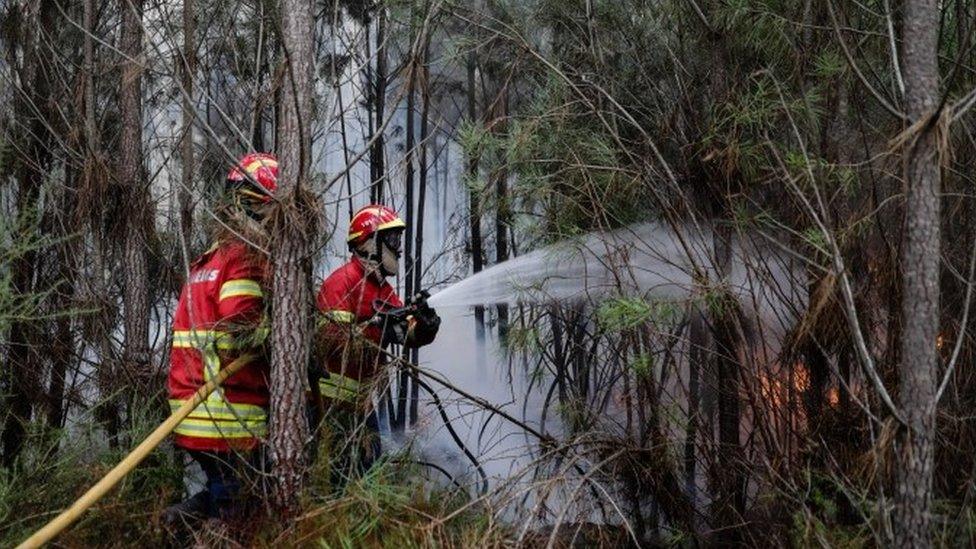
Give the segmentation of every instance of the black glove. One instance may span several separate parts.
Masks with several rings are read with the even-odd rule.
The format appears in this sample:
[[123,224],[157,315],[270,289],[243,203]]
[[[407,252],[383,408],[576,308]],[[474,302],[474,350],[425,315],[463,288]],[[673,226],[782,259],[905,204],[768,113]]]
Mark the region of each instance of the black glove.
[[435,338],[438,332],[441,320],[434,309],[424,304],[418,308],[412,316],[409,326],[406,343],[410,347],[420,347],[431,343]]
[[378,320],[381,331],[381,346],[385,347],[391,344],[403,345],[407,339],[408,329],[408,319],[405,317],[398,317],[391,315],[382,315]]

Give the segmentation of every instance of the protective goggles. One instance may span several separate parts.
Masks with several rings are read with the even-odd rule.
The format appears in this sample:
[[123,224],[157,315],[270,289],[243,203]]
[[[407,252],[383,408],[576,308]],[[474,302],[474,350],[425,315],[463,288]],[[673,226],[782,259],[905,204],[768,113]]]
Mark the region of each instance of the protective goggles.
[[402,230],[388,230],[386,231],[382,231],[377,234],[377,238],[379,243],[394,251],[399,252],[402,247]]

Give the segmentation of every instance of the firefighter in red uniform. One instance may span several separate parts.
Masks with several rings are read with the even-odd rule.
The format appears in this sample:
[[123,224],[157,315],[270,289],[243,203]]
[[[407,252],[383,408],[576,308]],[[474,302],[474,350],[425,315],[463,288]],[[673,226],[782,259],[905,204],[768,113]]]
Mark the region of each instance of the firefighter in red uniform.
[[241,512],[242,474],[256,464],[259,442],[268,432],[269,364],[262,345],[268,330],[264,320],[264,290],[267,279],[267,258],[260,248],[266,248],[268,237],[261,223],[276,187],[277,161],[273,155],[254,153],[243,156],[227,176],[224,201],[217,212],[221,222],[214,245],[191,264],[189,275],[180,295],[173,322],[173,338],[168,385],[170,404],[174,409],[193,396],[196,390],[225,366],[245,354],[251,357],[243,369],[227,380],[175,428],[175,445],[186,450],[206,474],[206,489],[167,510],[163,520],[174,526],[182,519],[208,517],[229,519]]
[[[340,484],[351,475],[365,471],[380,452],[377,419],[371,407],[370,388],[383,363],[381,349],[390,344],[418,347],[432,342],[441,322],[435,311],[422,303],[400,319],[381,314],[404,306],[403,302],[386,279],[398,272],[404,223],[391,208],[380,205],[370,205],[359,210],[351,220],[347,240],[352,256],[349,262],[335,270],[323,283],[317,297],[317,306],[323,317],[320,330],[320,351],[325,363],[324,377],[318,383],[325,405],[333,480]],[[337,448],[338,443],[344,443],[347,447]]]

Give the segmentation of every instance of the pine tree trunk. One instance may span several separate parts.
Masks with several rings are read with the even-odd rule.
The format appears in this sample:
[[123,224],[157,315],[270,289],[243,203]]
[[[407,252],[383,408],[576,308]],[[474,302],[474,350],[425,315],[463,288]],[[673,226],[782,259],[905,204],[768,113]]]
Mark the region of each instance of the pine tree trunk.
[[[84,75],[84,132],[87,151],[89,157],[97,148],[97,130],[95,112],[94,61],[94,40],[95,28],[94,15],[95,9],[94,0],[83,0],[83,26],[84,30],[83,41]],[[85,178],[90,175],[86,173]]]
[[[39,206],[41,183],[51,168],[53,139],[48,129],[51,120],[53,67],[50,63],[54,58],[48,39],[53,36],[58,9],[54,0],[43,0],[38,9],[39,28],[33,29],[33,35],[25,45],[24,62],[19,82],[22,89],[16,102],[17,115],[23,117],[19,126],[27,129],[19,149],[22,153],[17,163],[18,192],[17,197],[18,226],[23,230],[30,226],[26,222]],[[36,350],[42,343],[36,340],[38,330],[30,319],[20,319],[11,324],[5,362],[0,373],[0,398],[5,399],[0,418],[3,423],[2,441],[3,465],[11,466],[20,454],[26,434],[26,426],[31,420],[33,413],[32,402],[40,396],[40,363]],[[37,269],[37,251],[30,250],[18,257],[9,267],[12,278],[12,289],[15,295],[25,297],[32,293]],[[30,241],[37,236],[29,234]]]
[[147,374],[149,359],[149,305],[147,237],[153,223],[149,210],[147,184],[143,175],[141,74],[143,62],[142,0],[119,0],[122,14],[122,25],[119,50],[122,55],[122,67],[119,85],[119,103],[121,123],[118,178],[125,192],[128,215],[124,229],[123,268],[124,345],[123,352],[123,364],[128,378],[135,379]]
[[279,113],[278,144],[280,173],[275,210],[272,215],[271,407],[271,451],[275,484],[274,503],[279,510],[287,515],[296,512],[304,484],[305,446],[310,437],[305,413],[308,362],[312,338],[310,308],[313,301],[311,286],[311,244],[315,239],[314,213],[309,206],[308,192],[303,188],[308,180],[311,152],[311,136],[313,79],[313,12],[310,0],[283,0],[281,7],[282,21],[282,40],[286,63]]
[[[77,225],[81,224],[76,211],[77,205],[77,194],[80,179],[76,163],[68,162],[65,166],[66,191],[59,200],[53,229],[62,240],[56,250],[57,273],[56,279],[63,281],[60,290],[53,295],[53,311],[70,311],[72,307],[72,300],[78,296],[79,282],[77,274],[84,266],[76,260],[81,254],[81,239],[71,236]],[[47,397],[47,425],[49,429],[60,429],[65,416],[65,385],[68,368],[75,360],[73,325],[73,315],[63,315],[54,322],[53,340],[49,348],[49,359],[51,366]],[[79,114],[83,109],[76,109]],[[84,228],[78,227],[79,232]]]
[[193,87],[194,73],[196,69],[195,39],[196,18],[194,0],[183,0],[183,49],[181,69],[183,93],[182,102],[181,173],[182,184],[179,192],[180,224],[181,231],[188,243],[192,242],[193,203],[192,199],[194,186],[193,180],[194,166],[193,133],[194,104],[193,99]]
[[[907,187],[904,237],[901,257],[902,284],[899,405],[907,424],[897,438],[895,505],[893,519],[895,547],[926,547],[931,545],[931,519],[935,426],[935,402],[937,354],[936,341],[939,328],[940,289],[939,282],[940,250],[940,157],[938,149],[939,119],[928,119],[920,128],[915,140],[908,142],[904,151],[905,180]],[[905,82],[909,124],[932,117],[939,101],[939,71],[938,64],[939,6],[935,0],[906,0],[903,5],[903,71]]]
[[[719,530],[716,541],[723,545],[736,544],[741,541],[741,533],[737,525],[741,524],[744,510],[745,482],[742,470],[743,451],[740,439],[741,407],[739,390],[741,365],[738,358],[740,342],[735,298],[725,294],[720,302],[719,311],[713,311],[714,336],[717,368],[719,463],[717,494],[715,509]],[[718,287],[725,287],[731,272],[732,229],[728,226],[720,224],[715,230],[714,243],[715,262],[719,278]]]

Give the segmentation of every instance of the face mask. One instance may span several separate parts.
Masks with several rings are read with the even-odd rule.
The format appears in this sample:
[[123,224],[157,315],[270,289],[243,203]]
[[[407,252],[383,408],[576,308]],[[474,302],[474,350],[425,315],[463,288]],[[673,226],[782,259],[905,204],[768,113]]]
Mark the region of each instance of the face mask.
[[224,207],[221,217],[228,230],[244,240],[258,245],[263,247],[267,245],[269,238],[268,232],[262,222],[235,205],[229,205]]
[[397,274],[398,270],[400,253],[402,242],[402,235],[401,231],[385,231],[376,236],[382,251],[381,256],[381,265],[384,276],[393,276]]
[[382,245],[381,264],[380,263],[381,272],[386,276],[394,276],[398,271],[398,265],[399,253],[385,245]]
[[384,232],[361,244],[357,249],[357,253],[368,269],[379,273],[383,278],[396,275],[399,267],[400,247],[401,238],[399,232]]

